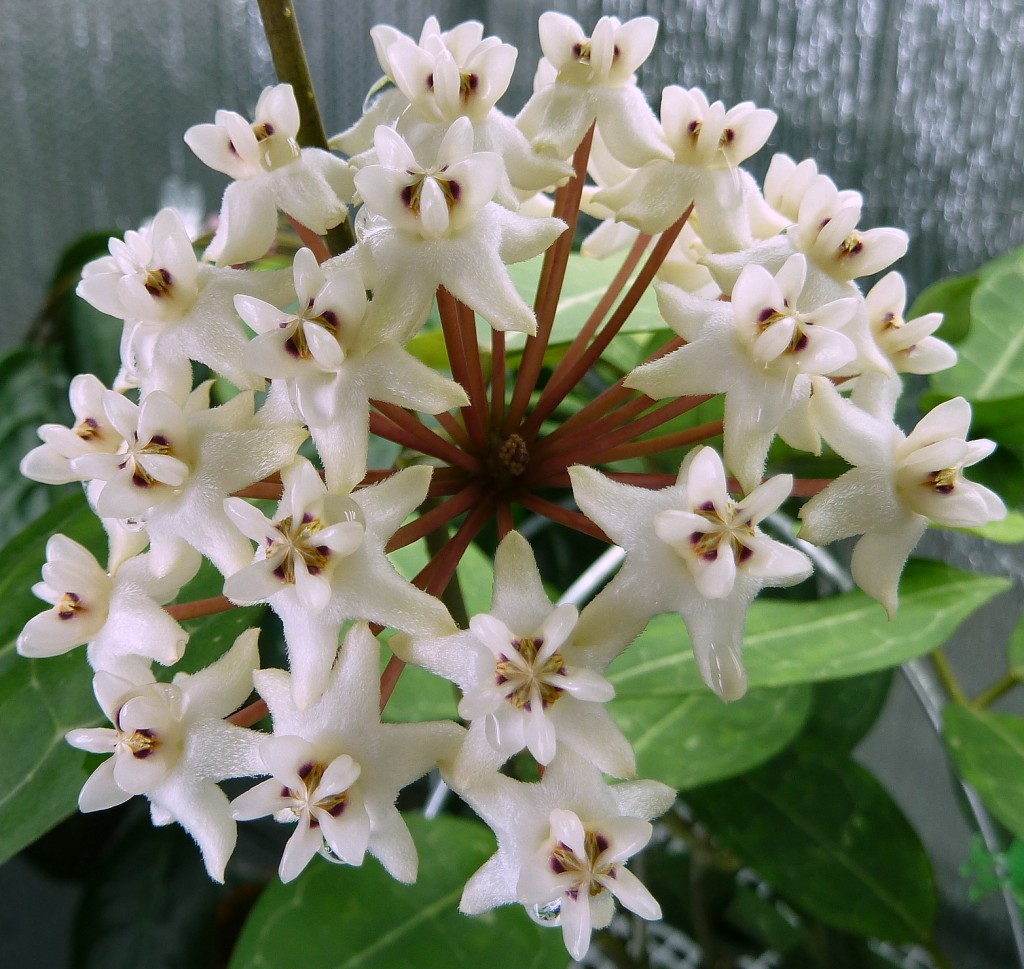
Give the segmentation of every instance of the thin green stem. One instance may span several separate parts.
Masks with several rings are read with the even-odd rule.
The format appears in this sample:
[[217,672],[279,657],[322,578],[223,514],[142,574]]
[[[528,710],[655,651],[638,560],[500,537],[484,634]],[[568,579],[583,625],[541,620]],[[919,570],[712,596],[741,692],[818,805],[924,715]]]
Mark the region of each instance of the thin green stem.
[[1012,671],[1004,675],[1001,679],[978,695],[970,704],[974,709],[985,709],[1021,683],[1021,679]]
[[938,677],[949,696],[954,702],[964,705],[969,705],[969,701],[960,684],[944,652],[941,647],[931,652],[930,659]]
[[[328,139],[319,108],[292,0],[257,0],[265,32],[279,81],[292,85],[300,113],[300,127],[297,140],[301,146],[328,150]],[[331,252],[340,253],[354,246],[355,238],[350,219],[346,218],[343,222],[329,231],[326,238],[327,247]]]

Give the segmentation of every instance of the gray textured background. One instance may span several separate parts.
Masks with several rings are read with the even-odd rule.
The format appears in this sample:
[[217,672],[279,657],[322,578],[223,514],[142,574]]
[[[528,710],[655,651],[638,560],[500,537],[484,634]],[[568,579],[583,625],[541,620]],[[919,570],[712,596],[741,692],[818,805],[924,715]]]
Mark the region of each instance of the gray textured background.
[[[901,265],[913,293],[948,271],[964,271],[1024,240],[1024,5],[1018,0],[721,0],[590,2],[360,2],[296,0],[329,132],[342,129],[355,117],[367,87],[380,75],[366,33],[374,22],[388,22],[415,35],[430,11],[447,27],[473,16],[520,49],[520,68],[501,107],[513,114],[529,91],[538,48],[535,17],[550,7],[572,14],[589,28],[600,14],[655,15],[663,23],[656,51],[640,75],[648,94],[669,83],[699,86],[728,105],[750,98],[781,116],[768,148],[753,165],[760,174],[772,150],[813,158],[843,187],[866,193],[865,224],[899,225],[911,233],[911,251]],[[162,187],[169,176],[202,185],[208,208],[216,209],[225,180],[201,166],[181,142],[186,126],[209,120],[219,106],[247,112],[273,75],[254,0],[0,0],[0,92],[6,105],[0,172],[0,277],[5,299],[0,345],[18,340],[35,313],[53,263],[64,246],[91,228],[130,228],[159,208]],[[996,908],[967,908],[955,871],[963,860],[968,830],[957,817],[941,749],[904,692],[896,691],[883,724],[862,751],[913,819],[934,855],[947,892],[944,931],[958,967],[1012,965]],[[974,619],[956,646],[955,659],[983,685],[989,669],[998,666],[1020,593]],[[46,909],[48,925],[58,924],[70,903],[8,866],[5,885],[16,883],[22,907]],[[65,964],[62,937],[53,932],[28,939],[24,957],[10,949],[0,964],[43,968]],[[25,910],[8,902],[0,911],[0,942],[13,947]],[[1022,575],[1020,554],[982,560],[979,567]],[[952,549],[933,538],[929,551],[977,561],[973,545]]]

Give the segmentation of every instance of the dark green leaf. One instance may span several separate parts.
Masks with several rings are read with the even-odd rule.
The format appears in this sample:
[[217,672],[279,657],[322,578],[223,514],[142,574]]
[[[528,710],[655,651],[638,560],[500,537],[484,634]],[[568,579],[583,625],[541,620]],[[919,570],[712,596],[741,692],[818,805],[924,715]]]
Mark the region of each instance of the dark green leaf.
[[963,778],[974,787],[990,811],[1018,838],[1024,838],[1024,720],[1015,716],[979,711],[957,704],[949,704],[944,711],[945,740],[956,765]]
[[[896,618],[890,622],[881,606],[859,590],[815,602],[756,601],[750,610],[744,642],[744,658],[751,686],[773,686],[838,679],[897,666],[942,644],[968,615],[1009,586],[1008,579],[963,571],[936,562],[911,561],[901,581],[900,605]],[[698,673],[681,619],[674,615],[656,617],[642,636],[609,669],[609,677],[620,696],[672,694],[706,689]]]
[[492,834],[478,822],[443,816],[429,822],[418,816],[407,816],[421,859],[417,883],[409,887],[396,882],[374,861],[368,859],[362,869],[330,865],[317,857],[296,881],[286,886],[274,881],[263,894],[249,918],[230,964],[230,969],[463,969],[563,969],[568,961],[559,931],[534,925],[520,906],[506,907],[470,919],[458,913],[458,906],[465,881],[495,850]]
[[894,942],[924,941],[929,937],[937,903],[932,869],[919,839],[887,792],[865,769],[846,757],[824,757],[797,747],[743,777],[687,792],[686,799],[703,823],[725,845],[802,910],[839,929]]
[[634,746],[640,776],[654,778],[678,789],[685,789],[739,774],[769,759],[781,750],[800,732],[810,709],[810,689],[804,685],[789,688],[752,690],[740,700],[727,704],[709,691],[652,698],[617,698],[608,705],[611,714]]
[[849,679],[816,683],[813,687],[813,700],[810,713],[801,736],[801,744],[818,750],[824,755],[834,752],[850,752],[869,731],[883,708],[891,685],[893,673],[890,669]]

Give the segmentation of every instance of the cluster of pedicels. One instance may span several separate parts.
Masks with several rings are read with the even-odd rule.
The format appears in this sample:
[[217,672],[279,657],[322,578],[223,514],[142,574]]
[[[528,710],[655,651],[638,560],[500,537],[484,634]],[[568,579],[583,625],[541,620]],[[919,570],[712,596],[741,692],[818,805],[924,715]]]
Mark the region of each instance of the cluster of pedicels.
[[[741,643],[747,607],[762,587],[795,584],[812,571],[805,554],[765,535],[758,526],[792,494],[803,497],[802,536],[819,543],[860,535],[852,556],[855,581],[894,613],[900,570],[928,522],[969,527],[1003,515],[1001,500],[960,473],[993,450],[990,441],[966,441],[971,412],[962,398],[938,406],[907,435],[892,420],[903,373],[931,373],[954,363],[954,350],[932,335],[941,317],[904,318],[905,284],[893,271],[864,293],[855,280],[885,269],[907,249],[903,231],[860,228],[861,198],[818,172],[815,163],[774,156],[762,188],[739,165],[767,142],[776,116],[747,102],[728,109],[696,89],[665,88],[655,117],[634,77],[656,41],[655,20],[602,18],[589,36],[566,15],[545,13],[534,94],[515,119],[494,107],[509,83],[517,52],[470,21],[444,32],[431,17],[418,41],[386,25],[370,32],[384,76],[360,120],[323,150],[298,145],[299,111],[289,84],[265,89],[251,122],[230,110],[188,130],[185,141],[202,162],[230,176],[214,237],[199,260],[180,214],[169,207],[85,268],[78,295],[124,323],[121,371],[112,390],[87,374],[71,382],[74,426],[44,425],[21,470],[37,482],[81,482],[110,539],[106,566],[70,538],[54,534],[36,593],[52,607],[28,622],[17,643],[23,656],[54,656],[86,643],[96,697],[111,726],[70,731],[73,746],[109,756],[84,784],[79,806],[90,812],[145,794],[156,825],[177,821],[196,839],[211,877],[222,880],[240,821],[268,815],[295,826],[279,865],[282,880],[293,880],[316,855],[357,866],[369,851],[400,881],[416,878],[417,851],[395,804],[399,790],[434,767],[497,833],[498,851],[467,883],[461,906],[469,914],[516,900],[561,929],[569,952],[579,959],[618,901],[644,918],[659,918],[659,904],[623,864],[646,844],[675,792],[635,775],[634,752],[604,707],[615,691],[603,673],[657,613],[681,614],[706,683],[727,701],[745,693]],[[513,504],[623,546],[626,564],[586,608],[551,604],[527,540],[514,530]],[[235,605],[266,602],[282,621],[290,670],[260,669],[255,628],[199,673],[153,674],[181,659],[189,637],[179,620]],[[607,293],[542,386],[540,377],[579,209],[601,221],[583,243],[584,256],[627,254]],[[602,353],[654,277],[660,314],[679,337],[560,424],[558,406]],[[457,684],[463,722],[383,724],[379,716],[404,662],[417,664]],[[469,542],[489,522],[498,523],[492,608],[459,627],[440,598]],[[832,483],[764,473],[774,437],[817,455],[825,442],[853,467]],[[462,524],[412,583],[398,574],[387,554],[457,520]],[[437,303],[452,377],[429,367],[407,349]],[[724,421],[654,438],[644,435],[713,395],[724,394]],[[274,246],[282,212],[306,243],[287,270],[248,269]],[[224,575],[223,598],[169,606],[206,558]],[[676,476],[616,469],[616,462],[694,443]],[[528,306],[506,266],[544,254],[537,300]],[[402,446],[401,469],[367,467],[370,433]],[[321,238],[354,210],[355,245],[333,256]],[[211,405],[211,380],[194,385],[196,363],[238,389],[226,403]],[[501,769],[524,750],[542,769],[531,784]],[[230,802],[218,782],[239,776],[268,778]],[[506,355],[507,330],[528,335],[518,360]],[[387,628],[392,657],[381,680],[379,631]],[[577,511],[544,496],[570,485]],[[480,346],[476,318],[490,325],[491,357]],[[320,466],[298,453],[309,438]],[[273,733],[250,729],[269,712]],[[722,454],[700,442],[722,436]]]

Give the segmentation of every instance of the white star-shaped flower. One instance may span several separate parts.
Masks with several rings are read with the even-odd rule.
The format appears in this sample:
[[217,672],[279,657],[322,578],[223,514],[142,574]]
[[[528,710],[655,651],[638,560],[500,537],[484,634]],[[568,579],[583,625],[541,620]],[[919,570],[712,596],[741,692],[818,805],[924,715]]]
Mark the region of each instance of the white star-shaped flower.
[[157,388],[180,396],[192,388],[191,360],[202,363],[222,374],[242,389],[263,390],[263,379],[241,364],[248,339],[233,309],[233,298],[240,293],[271,301],[285,298],[289,288],[288,274],[279,272],[250,272],[200,265],[178,211],[168,207],[159,212],[147,230],[126,232],[124,240],[112,238],[109,244],[110,254],[85,265],[76,293],[96,308],[126,322],[122,346],[123,365],[144,393]]
[[319,699],[305,708],[296,707],[289,675],[282,670],[265,670],[256,674],[257,689],[267,703],[273,720],[274,736],[261,741],[260,754],[272,777],[231,802],[235,819],[246,820],[272,814],[279,822],[298,822],[280,863],[280,878],[286,882],[295,879],[316,853],[352,865],[361,865],[366,851],[375,856],[393,877],[407,883],[415,881],[418,861],[413,840],[394,803],[400,790],[441,762],[453,759],[465,732],[453,722],[386,724],[380,723],[379,644],[364,622],[352,627]]
[[549,764],[559,745],[566,745],[606,772],[621,777],[636,772],[632,749],[601,704],[612,698],[614,689],[600,674],[611,658],[628,645],[629,639],[618,641],[615,629],[605,629],[599,641],[582,641],[575,635],[578,613],[573,605],[551,606],[527,540],[513,531],[501,543],[495,555],[494,597],[491,612],[472,616],[469,629],[443,638],[394,636],[391,646],[399,656],[454,681],[464,694],[459,706],[460,716],[473,722],[470,735],[483,734],[501,762],[526,747],[540,764]]
[[337,265],[319,266],[311,250],[301,248],[294,258],[293,271],[297,308],[292,312],[244,295],[234,300],[238,314],[258,335],[245,349],[245,358],[254,372],[286,383],[296,411],[307,424],[324,465],[332,490],[349,491],[364,477],[369,428],[369,400],[374,399],[433,414],[469,404],[464,389],[417,360],[393,339],[382,338],[366,320],[368,304],[361,274],[355,266]]
[[657,121],[637,85],[634,73],[653,50],[659,24],[653,17],[638,17],[623,23],[614,17],[601,17],[589,38],[575,20],[561,13],[545,12],[539,19],[540,42],[545,58],[554,70],[554,79],[539,88],[520,113],[516,121],[538,152],[563,159],[572,154],[592,124],[596,125],[613,155],[628,166],[640,166],[654,158],[671,158],[671,151],[665,144]]
[[183,407],[163,391],[152,391],[138,405],[111,390],[104,393],[104,407],[109,420],[125,441],[117,453],[91,453],[73,459],[71,465],[76,474],[105,481],[94,500],[98,513],[104,517],[145,519],[151,542],[156,574],[165,574],[181,542],[186,542],[211,560],[225,575],[236,571],[249,561],[252,548],[222,510],[225,497],[258,481],[289,463],[305,436],[305,430],[284,426],[259,427],[254,423],[252,392],[241,393],[219,407],[209,408],[209,384],[192,391]]
[[168,576],[154,576],[148,556],[138,556],[123,564],[109,576],[88,550],[66,536],[57,534],[47,541],[47,560],[42,569],[43,581],[33,586],[33,592],[53,607],[29,620],[17,639],[17,650],[22,656],[37,657],[58,655],[89,642],[89,660],[94,669],[117,672],[126,659],[139,657],[170,665],[180,660],[189,635],[160,605],[174,598],[200,567],[200,557],[195,553],[185,556]]
[[854,466],[801,508],[802,536],[819,545],[856,535],[862,536],[854,548],[851,567],[856,584],[885,607],[891,618],[897,610],[899,577],[909,555],[931,521],[951,527],[972,527],[1005,517],[1006,509],[1000,498],[984,486],[966,480],[961,472],[993,452],[996,444],[986,439],[966,441],[972,411],[963,397],[944,402],[929,412],[907,436],[890,420],[879,419],[842,397],[829,381],[819,379],[814,381],[812,405],[821,435],[838,454]]
[[150,674],[127,679],[101,671],[93,678],[96,697],[113,728],[80,728],[68,732],[66,740],[75,748],[111,756],[94,771],[80,792],[79,807],[84,813],[114,807],[139,793],[150,799],[155,824],[177,820],[200,846],[209,876],[222,883],[225,866],[235,844],[236,832],[227,799],[216,782],[233,777],[258,775],[265,772],[257,750],[258,735],[224,721],[252,692],[253,674],[259,663],[256,628],[239,635],[232,648],[212,665],[193,675],[178,673],[170,684],[155,682]]
[[742,220],[745,215],[743,186],[735,167],[762,147],[773,129],[776,119],[775,113],[744,102],[727,111],[720,100],[710,104],[702,91],[671,86],[663,91],[661,111],[665,137],[674,154],[671,160],[656,159],[638,169],[627,178],[597,193],[595,201],[615,211],[617,221],[627,221],[649,235],[664,231],[678,220],[692,201],[702,224],[722,233],[721,223]]
[[204,164],[236,180],[224,192],[217,231],[204,256],[220,265],[233,265],[259,259],[270,249],[276,233],[278,209],[321,236],[347,218],[347,203],[351,200],[353,189],[351,169],[344,161],[319,148],[300,148],[296,140],[301,122],[293,88],[287,83],[265,88],[258,99],[252,124],[234,111],[217,111],[214,124],[199,124],[188,129],[183,139]]
[[784,474],[770,479],[736,502],[727,493],[724,468],[715,450],[703,447],[687,456],[675,485],[656,491],[618,483],[585,466],[570,468],[575,498],[581,510],[627,551],[626,563],[612,581],[588,607],[588,623],[598,626],[615,622],[637,634],[652,616],[666,612],[680,612],[689,632],[697,663],[706,684],[725,700],[737,700],[746,691],[746,675],[741,658],[742,637],[748,607],[762,586],[786,586],[801,581],[812,572],[808,558],[791,547],[767,538],[756,526],[790,494],[792,477]]
[[457,791],[495,831],[499,850],[469,879],[459,909],[473,915],[510,902],[521,902],[542,925],[561,926],[566,947],[574,959],[582,959],[588,949],[592,929],[606,927],[612,919],[615,898],[626,908],[647,919],[660,919],[661,907],[640,881],[624,867],[625,860],[638,852],[649,840],[653,830],[648,820],[667,811],[676,797],[673,790],[655,781],[635,781],[606,786],[598,769],[570,751],[560,752],[537,784],[526,784],[496,773],[478,784]]
[[841,330],[857,310],[858,302],[848,297],[818,306],[805,300],[806,259],[800,254],[792,256],[774,276],[758,265],[747,266],[736,282],[730,302],[700,300],[665,283],[657,288],[661,313],[679,334],[689,341],[687,345],[660,359],[637,368],[627,377],[626,385],[657,399],[683,395],[725,392],[724,450],[726,463],[748,490],[760,481],[770,444],[777,432],[796,445],[807,435],[798,425],[810,390],[810,375],[834,373],[856,357],[856,347]]
[[285,475],[285,491],[273,523],[241,498],[225,501],[225,512],[245,534],[259,542],[256,562],[229,575],[224,593],[241,604],[267,600],[283,622],[297,707],[303,709],[320,696],[337,652],[340,631],[346,621],[359,618],[422,635],[448,635],[455,627],[444,605],[400,576],[383,551],[392,534],[425,498],[432,470],[424,465],[403,470],[380,483],[345,495],[329,492],[311,465],[301,459]]
[[473,128],[468,118],[460,118],[450,127],[441,142],[434,165],[423,168],[399,135],[389,128],[378,127],[375,142],[380,164],[365,166],[355,178],[364,203],[358,230],[367,278],[374,290],[369,322],[383,333],[405,343],[424,322],[439,285],[485,318],[496,329],[534,333],[536,318],[516,289],[504,264],[522,261],[543,252],[567,227],[560,219],[525,217],[491,201],[501,179],[502,161],[494,152],[473,152]]

